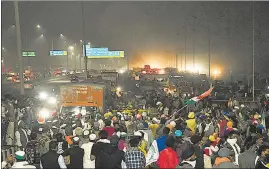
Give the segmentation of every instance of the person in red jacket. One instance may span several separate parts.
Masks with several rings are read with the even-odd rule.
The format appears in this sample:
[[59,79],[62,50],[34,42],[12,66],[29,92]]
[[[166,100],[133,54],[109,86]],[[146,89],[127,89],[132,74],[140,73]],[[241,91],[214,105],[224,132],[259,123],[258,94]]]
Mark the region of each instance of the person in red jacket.
[[178,160],[176,151],[173,148],[175,144],[175,138],[173,136],[169,136],[166,141],[166,148],[160,152],[159,157],[157,161],[157,166],[158,164],[159,168],[177,168],[175,167],[179,164],[179,160]]

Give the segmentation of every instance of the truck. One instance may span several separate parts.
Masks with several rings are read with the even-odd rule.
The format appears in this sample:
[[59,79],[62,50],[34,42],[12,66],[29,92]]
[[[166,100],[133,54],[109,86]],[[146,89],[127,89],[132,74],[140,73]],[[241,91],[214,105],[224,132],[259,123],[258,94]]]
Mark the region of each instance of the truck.
[[106,96],[106,86],[104,85],[96,84],[83,83],[79,84],[71,84],[65,85],[60,87],[60,113],[86,114],[90,113],[94,111],[104,112],[105,108]]

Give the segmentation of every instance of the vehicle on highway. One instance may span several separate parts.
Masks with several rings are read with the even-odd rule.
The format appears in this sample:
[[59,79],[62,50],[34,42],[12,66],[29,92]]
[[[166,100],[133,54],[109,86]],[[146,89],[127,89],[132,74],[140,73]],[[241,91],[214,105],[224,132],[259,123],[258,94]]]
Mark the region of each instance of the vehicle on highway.
[[70,77],[70,81],[73,82],[79,82],[79,80],[77,76],[74,75]]
[[60,113],[67,113],[80,114],[78,113],[85,114],[90,113],[94,111],[98,111],[103,112],[105,109],[105,97],[108,96],[108,90],[106,90],[106,86],[104,85],[96,84],[80,83],[82,84],[77,84],[75,85],[71,84],[65,85],[60,87],[60,99],[59,97],[60,105]]

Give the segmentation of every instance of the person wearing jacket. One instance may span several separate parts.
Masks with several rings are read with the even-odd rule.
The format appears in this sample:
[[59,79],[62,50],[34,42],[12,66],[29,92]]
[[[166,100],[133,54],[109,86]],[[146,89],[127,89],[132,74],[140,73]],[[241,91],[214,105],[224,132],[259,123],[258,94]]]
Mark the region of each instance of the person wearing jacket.
[[234,152],[234,160],[236,165],[239,165],[238,160],[239,156],[241,152],[241,148],[240,147],[237,143],[237,139],[234,135],[234,131],[230,131],[232,132],[229,132],[228,137],[225,143],[224,142],[224,147],[228,148],[229,149]]
[[191,142],[195,152],[196,159],[195,168],[198,169],[203,169],[204,167],[204,157],[202,149],[201,149],[199,144],[201,140],[201,136],[197,135],[193,135],[190,139]]
[[232,151],[227,148],[221,148],[218,153],[218,157],[216,158],[215,163],[213,167],[214,168],[230,168],[228,169],[235,168],[240,168],[234,164],[231,156],[234,154]]
[[72,147],[66,150],[65,151],[63,154],[64,157],[69,156],[70,158],[70,164],[68,166],[69,169],[82,169],[83,167],[83,163],[84,149],[80,148],[79,145],[80,141],[79,136],[78,138],[77,136],[73,138],[73,143]]
[[188,120],[186,120],[187,126],[187,128],[191,129],[192,132],[195,133],[197,126],[196,120],[195,117],[195,113],[194,112],[190,112],[188,115]]
[[258,158],[259,158],[255,152],[256,148],[255,146],[256,140],[256,138],[255,138],[250,137],[246,138],[245,144],[244,148],[245,146],[245,152],[243,152],[243,153],[239,155],[239,167],[242,168],[251,169],[255,168],[255,163],[256,163]]
[[269,162],[269,146],[267,145],[262,145],[259,147],[258,154],[259,156],[258,161],[256,158],[255,163],[255,169],[266,169],[268,168],[267,165]]
[[177,167],[178,168],[184,169],[195,168],[196,164],[196,157],[194,148],[192,145],[187,147],[186,148],[182,153],[181,157],[182,161],[181,162]]
[[67,168],[64,160],[63,156],[58,154],[57,151],[57,142],[53,141],[52,140],[49,144],[49,151],[41,156],[40,164],[40,168],[43,169],[43,168],[46,169],[65,169]]
[[176,141],[174,137],[173,136],[169,136],[166,141],[166,148],[160,152],[159,157],[157,161],[157,165],[161,168],[174,168],[179,164],[179,160],[178,160],[176,151],[174,150],[173,149],[174,145]]

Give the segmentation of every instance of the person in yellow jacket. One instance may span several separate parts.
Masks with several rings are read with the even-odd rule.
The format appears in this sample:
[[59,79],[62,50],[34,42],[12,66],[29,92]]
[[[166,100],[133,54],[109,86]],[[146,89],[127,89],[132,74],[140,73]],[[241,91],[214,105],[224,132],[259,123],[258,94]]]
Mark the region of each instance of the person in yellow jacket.
[[196,120],[195,117],[195,113],[194,112],[190,112],[188,115],[188,118],[190,119],[186,120],[187,126],[187,128],[191,129],[191,130],[193,133],[194,134],[196,130],[197,126]]

